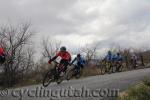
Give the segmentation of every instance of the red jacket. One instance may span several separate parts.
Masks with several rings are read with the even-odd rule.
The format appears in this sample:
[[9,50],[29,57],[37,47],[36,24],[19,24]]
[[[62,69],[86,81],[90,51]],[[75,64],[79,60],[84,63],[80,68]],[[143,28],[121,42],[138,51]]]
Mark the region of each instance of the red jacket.
[[70,53],[66,51],[67,52],[62,53],[60,50],[56,55],[57,56],[54,56],[51,60],[50,59],[48,63],[51,63],[51,61],[54,61],[57,57],[61,57],[62,60],[66,60],[70,62],[71,61],[71,57]]
[[0,55],[4,55],[4,50],[1,46],[0,49]]
[[63,60],[67,60],[70,61],[71,60],[71,56],[69,52],[65,52],[64,55],[62,52],[58,52],[56,55],[58,58],[58,56],[62,58]]

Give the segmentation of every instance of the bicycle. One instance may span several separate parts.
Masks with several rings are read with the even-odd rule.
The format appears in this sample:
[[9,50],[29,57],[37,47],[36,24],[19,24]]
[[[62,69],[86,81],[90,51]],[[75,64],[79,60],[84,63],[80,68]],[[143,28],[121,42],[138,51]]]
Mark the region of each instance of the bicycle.
[[80,79],[81,73],[81,67],[79,71],[76,69],[77,65],[73,65],[73,67],[67,71],[66,78],[68,80],[69,80],[74,77],[78,79],[79,77]]
[[60,76],[59,69],[61,65],[61,69],[62,68],[66,67],[62,64],[62,65],[59,63],[55,61],[53,61],[55,64],[54,68],[49,70],[45,75],[44,79],[43,80],[43,86],[46,87],[52,82],[57,82],[57,84],[60,84],[65,78],[66,70],[65,73],[63,76]]
[[100,67],[101,73],[102,75],[106,73],[107,71],[107,67],[106,60],[102,60],[100,63]]
[[123,70],[123,66],[124,68],[122,61],[117,61],[116,64],[116,72],[122,72]]
[[102,69],[104,69],[104,73],[108,73],[109,74],[113,72],[113,69],[114,65],[112,64],[115,64],[111,61],[104,61],[103,64],[104,68]]
[[138,67],[137,62],[137,60],[133,59],[131,59],[131,63],[132,69],[136,69]]

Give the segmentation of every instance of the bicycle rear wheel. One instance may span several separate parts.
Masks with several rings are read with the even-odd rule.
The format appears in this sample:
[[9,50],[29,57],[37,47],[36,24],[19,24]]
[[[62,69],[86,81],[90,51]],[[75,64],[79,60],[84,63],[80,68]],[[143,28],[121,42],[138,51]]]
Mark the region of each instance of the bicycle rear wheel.
[[51,70],[47,72],[43,80],[43,86],[46,87],[54,80],[54,77],[53,70]]
[[101,72],[102,75],[106,73],[107,71],[107,67],[106,63],[103,63],[103,61],[100,68]]
[[56,82],[58,83],[56,84],[60,84],[64,79],[63,76],[61,77],[59,77]]
[[122,72],[124,67],[123,65],[119,65],[121,66],[119,71]]
[[81,68],[79,72],[76,72],[75,76],[77,79],[81,77]]

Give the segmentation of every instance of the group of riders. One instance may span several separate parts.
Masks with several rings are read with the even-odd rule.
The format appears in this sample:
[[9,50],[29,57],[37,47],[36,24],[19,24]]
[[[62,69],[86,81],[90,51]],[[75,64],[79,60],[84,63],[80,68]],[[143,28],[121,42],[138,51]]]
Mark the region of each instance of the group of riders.
[[118,72],[122,70],[119,69],[122,67],[123,59],[122,55],[118,52],[119,53],[114,54],[110,51],[108,51],[107,55],[105,57],[102,61],[109,64],[109,68],[107,69],[106,70],[106,71],[110,71],[112,68],[112,73],[113,71],[113,67],[116,67],[116,71]]
[[[58,69],[60,76],[63,76],[65,71],[66,71],[68,65],[70,65],[70,67],[73,63],[75,66],[75,68],[77,72],[80,72],[81,68],[83,68],[85,64],[85,59],[80,55],[82,54],[77,54],[75,58],[72,60],[71,59],[71,55],[67,50],[65,46],[62,46],[59,51],[60,52],[57,52],[55,56],[47,62],[50,64],[58,58],[56,57],[60,57],[61,59],[59,63],[60,65]],[[120,65],[122,63],[123,59],[122,55],[118,52],[117,54],[114,54],[110,51],[109,50],[106,56],[105,56],[103,60],[107,62],[114,62]],[[5,58],[5,53],[3,48],[1,46],[0,49],[0,63],[2,64],[4,63],[6,59]],[[118,67],[116,70],[120,71],[118,70],[120,69],[119,66]]]

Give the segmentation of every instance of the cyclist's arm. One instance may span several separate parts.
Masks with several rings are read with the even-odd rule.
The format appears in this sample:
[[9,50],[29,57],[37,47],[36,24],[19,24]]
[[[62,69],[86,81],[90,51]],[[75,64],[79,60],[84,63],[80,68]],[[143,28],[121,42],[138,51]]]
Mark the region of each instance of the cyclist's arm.
[[55,56],[47,62],[49,63],[49,64],[57,58],[59,56]]
[[85,64],[86,63],[85,59],[82,58],[82,63]]
[[78,58],[73,58],[75,59],[69,64],[72,65],[77,59]]
[[54,56],[51,60],[52,61],[56,60],[58,56]]
[[49,64],[53,61],[57,59],[57,58],[60,54],[61,53],[57,53],[53,58],[48,61]]
[[122,56],[118,59],[121,61],[125,60],[124,59],[124,57]]
[[68,57],[68,61],[71,62],[71,55],[68,51],[67,53]]

